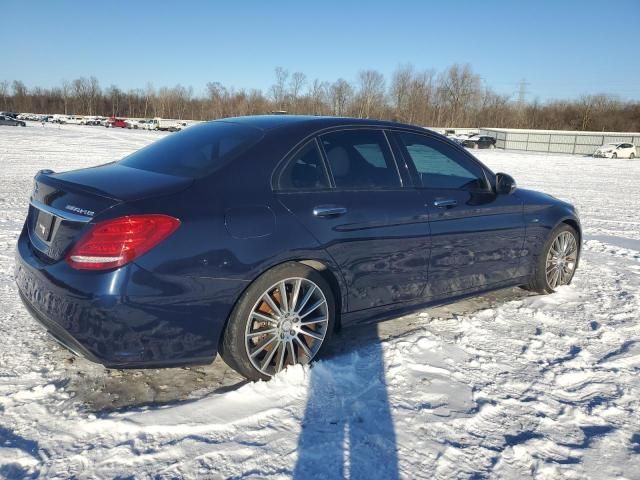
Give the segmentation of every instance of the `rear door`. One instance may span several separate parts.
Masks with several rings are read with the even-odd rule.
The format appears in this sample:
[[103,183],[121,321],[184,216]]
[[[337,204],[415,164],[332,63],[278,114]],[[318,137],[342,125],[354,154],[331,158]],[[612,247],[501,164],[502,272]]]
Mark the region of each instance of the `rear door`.
[[347,293],[348,311],[355,311],[412,300],[420,297],[426,284],[430,244],[428,219],[420,192],[412,188],[405,188],[406,179],[401,177],[384,132],[377,129],[351,129],[331,132],[309,142],[294,155],[280,174],[277,195],[280,200],[314,236],[339,266],[348,289]]
[[524,232],[523,203],[514,195],[496,195],[489,179],[489,173],[472,157],[460,148],[436,137],[406,132],[397,132],[394,137],[405,156],[409,168],[429,212],[432,242],[428,284],[426,295],[432,297],[468,290],[478,290],[522,275],[522,265],[520,261],[523,254]]

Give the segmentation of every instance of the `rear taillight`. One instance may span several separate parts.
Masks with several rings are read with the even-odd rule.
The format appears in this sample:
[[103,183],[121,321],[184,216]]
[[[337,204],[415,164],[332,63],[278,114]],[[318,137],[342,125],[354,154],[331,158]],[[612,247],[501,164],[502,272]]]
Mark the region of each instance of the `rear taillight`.
[[94,225],[92,229],[80,239],[67,256],[66,260],[73,268],[80,269],[100,270],[109,269],[121,266],[144,254],[174,232],[180,226],[180,221],[174,217],[158,214],[150,215],[137,215],[121,217],[100,222]]

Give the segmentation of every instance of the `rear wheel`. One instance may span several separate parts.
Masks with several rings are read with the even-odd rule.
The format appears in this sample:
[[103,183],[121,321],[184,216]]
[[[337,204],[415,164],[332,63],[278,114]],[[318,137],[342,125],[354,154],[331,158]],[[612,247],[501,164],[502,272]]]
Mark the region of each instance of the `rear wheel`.
[[635,154],[633,153],[631,153],[629,157],[629,159],[633,159],[635,158]]
[[541,293],[552,293],[560,286],[567,285],[571,283],[576,270],[579,252],[578,235],[575,229],[566,224],[562,224],[553,231],[546,242],[540,255],[537,260],[535,276],[527,289]]
[[225,331],[221,347],[221,355],[229,366],[251,380],[267,379],[291,365],[308,363],[313,360],[327,343],[332,333],[335,319],[335,302],[332,290],[321,274],[309,267],[296,263],[287,263],[272,269],[257,279],[241,297],[232,313]]

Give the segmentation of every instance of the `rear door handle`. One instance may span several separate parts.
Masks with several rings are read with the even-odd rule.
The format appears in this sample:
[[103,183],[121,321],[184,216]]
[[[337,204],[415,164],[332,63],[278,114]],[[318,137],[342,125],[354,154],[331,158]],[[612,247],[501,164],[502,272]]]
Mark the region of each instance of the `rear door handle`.
[[457,205],[457,201],[454,199],[445,199],[443,200],[436,200],[433,202],[434,206],[440,208],[451,207]]
[[319,217],[326,217],[339,216],[347,213],[347,208],[341,206],[333,205],[321,205],[313,208],[313,212],[314,216]]

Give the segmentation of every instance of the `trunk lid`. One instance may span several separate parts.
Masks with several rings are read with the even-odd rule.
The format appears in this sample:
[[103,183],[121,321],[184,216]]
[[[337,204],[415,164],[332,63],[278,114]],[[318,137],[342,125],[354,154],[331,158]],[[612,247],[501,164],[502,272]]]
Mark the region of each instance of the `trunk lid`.
[[115,163],[100,166],[60,173],[44,170],[35,175],[34,188],[30,201],[27,225],[30,240],[32,245],[43,260],[53,262],[62,259],[70,247],[77,241],[87,225],[103,212],[118,205],[146,198],[178,192],[189,186],[193,181],[192,179],[156,173],[123,166]]

